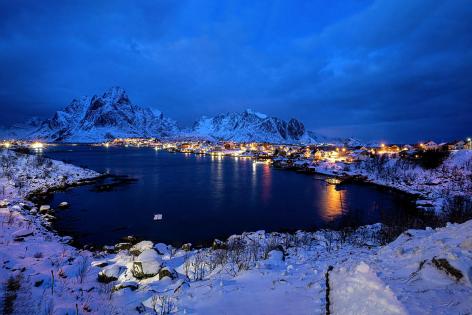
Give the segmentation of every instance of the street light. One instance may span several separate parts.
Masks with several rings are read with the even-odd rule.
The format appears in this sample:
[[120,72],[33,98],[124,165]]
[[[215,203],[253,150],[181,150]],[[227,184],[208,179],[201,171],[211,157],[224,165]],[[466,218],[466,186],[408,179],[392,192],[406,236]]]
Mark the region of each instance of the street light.
[[43,143],[39,142],[34,142],[31,144],[31,148],[36,149],[34,150],[39,150],[43,149],[44,145]]

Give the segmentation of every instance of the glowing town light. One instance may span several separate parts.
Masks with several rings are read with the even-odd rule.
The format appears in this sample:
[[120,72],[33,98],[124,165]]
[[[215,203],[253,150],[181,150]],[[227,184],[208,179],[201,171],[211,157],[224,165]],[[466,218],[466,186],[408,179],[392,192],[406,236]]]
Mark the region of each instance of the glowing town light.
[[44,144],[40,142],[34,142],[31,144],[31,148],[35,149],[36,150],[40,150],[44,148]]
[[468,139],[467,137],[467,142],[471,142],[472,140],[470,137]]
[[385,146],[385,144],[383,143],[381,143],[381,148],[384,148]]
[[108,142],[103,145],[107,148],[109,147],[109,143]]
[[346,148],[342,148],[342,152],[346,152]]
[[11,143],[10,142],[6,142],[3,144],[6,149],[7,147],[7,149],[11,147]]

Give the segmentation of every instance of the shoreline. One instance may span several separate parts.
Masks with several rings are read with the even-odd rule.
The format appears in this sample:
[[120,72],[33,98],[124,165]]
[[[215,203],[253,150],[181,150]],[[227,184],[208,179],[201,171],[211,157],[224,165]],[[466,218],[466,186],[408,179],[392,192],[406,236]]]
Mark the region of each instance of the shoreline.
[[[408,203],[409,213],[416,215],[418,214],[414,211],[420,211],[415,202],[419,198],[415,195],[395,188],[366,181],[358,181],[357,184],[366,185],[390,193],[399,194]],[[35,195],[40,198],[55,193],[53,192],[62,191],[84,185],[92,185],[97,181],[103,178],[122,178],[126,176],[119,176],[111,174],[102,174],[91,180],[85,181],[84,183],[74,184],[68,186],[57,188],[53,188]],[[313,226],[312,228],[304,229],[292,229],[288,230],[284,229],[280,230],[264,230],[268,233],[281,233],[294,234],[298,231],[301,231],[311,233],[321,230],[326,230],[339,231],[343,229],[343,226],[330,225],[332,226],[319,227]],[[235,234],[226,234],[221,236],[201,241],[195,244],[197,248],[205,248],[210,247],[214,243],[215,239],[226,240]],[[115,244],[110,244],[96,245],[89,243],[76,242],[74,237],[74,246],[85,249],[99,251],[105,246],[114,246]],[[313,173],[309,174],[302,172],[297,172],[301,175],[316,175],[323,176],[327,178],[339,178],[341,175],[326,173]],[[55,229],[59,236],[64,235],[73,236],[77,234],[77,231],[62,231],[59,229]],[[120,240],[117,239],[117,244],[129,235],[120,235]],[[271,165],[271,168],[276,169],[286,170]],[[240,233],[250,233],[255,231],[243,231]],[[139,240],[149,240],[145,238],[138,237]],[[379,222],[373,222],[371,225],[377,224]],[[182,152],[174,152],[178,154]],[[337,185],[344,185],[341,183]],[[131,235],[135,238],[135,235]]]
[[[330,300],[332,306],[340,305],[339,299],[346,296],[344,289],[351,281],[365,283],[367,291],[361,290],[354,294],[363,294],[359,301],[366,299],[372,291],[380,293],[387,291],[401,301],[391,302],[399,309],[404,308],[413,313],[428,301],[433,309],[463,312],[472,306],[467,297],[471,292],[466,266],[471,259],[463,255],[449,262],[465,280],[460,282],[450,277],[442,280],[444,284],[435,284],[432,296],[415,293],[418,287],[428,289],[431,285],[427,278],[415,277],[415,288],[405,285],[423,264],[429,272],[445,272],[435,265],[461,253],[455,249],[472,246],[467,237],[472,229],[472,221],[436,229],[412,230],[401,234],[395,241],[382,244],[377,238],[383,227],[377,224],[357,228],[351,233],[321,230],[314,232],[297,231],[293,234],[259,231],[233,235],[225,241],[215,242],[212,247],[195,249],[190,246],[177,248],[164,244],[145,241],[101,250],[82,250],[71,245],[71,239],[45,227],[41,215],[32,214],[29,208],[33,203],[18,195],[5,204],[1,203],[0,210],[3,224],[0,235],[0,257],[3,261],[0,274],[0,281],[17,278],[21,286],[14,305],[19,313],[41,313],[48,308],[59,314],[67,313],[120,314],[158,312],[165,307],[172,307],[172,313],[219,314],[229,301],[240,305],[240,301],[249,301],[242,306],[248,314],[257,310],[267,313],[276,313],[283,309],[284,313],[303,314],[309,311],[325,308],[324,296],[327,289],[323,284],[326,270],[330,270]],[[94,178],[80,179],[81,175],[92,174],[83,169],[73,168],[78,178],[69,185],[61,185],[60,174],[72,167],[64,163],[55,174],[56,185],[44,182],[45,191],[72,188],[93,183]],[[444,306],[443,295],[448,299],[459,299],[460,303]],[[136,265],[144,267],[143,273],[136,273]],[[30,290],[30,295],[22,295],[21,290]],[[445,244],[438,246],[439,239]]]
[[[325,176],[328,178],[346,179],[346,176],[356,179],[352,182],[364,185],[371,185],[377,189],[393,193],[397,193],[402,195],[407,198],[411,208],[409,212],[414,215],[422,214],[426,216],[432,213],[437,217],[439,212],[431,210],[435,207],[431,206],[426,207],[418,204],[418,201],[425,200],[431,200],[426,196],[427,192],[415,191],[411,189],[395,186],[370,178],[361,172],[351,171],[334,171],[321,167],[315,167],[313,172],[304,171],[303,169],[278,167],[271,163],[271,168],[287,171],[290,171],[306,175],[314,175]],[[108,178],[129,179],[134,180],[128,176],[108,174],[100,174],[92,178],[80,179],[76,182],[50,187],[45,191],[40,188],[30,193],[25,199],[37,203],[41,201],[37,199],[47,200],[48,196],[58,191],[64,191],[75,187],[87,185],[92,185],[98,181]],[[76,248],[91,249],[95,251],[100,251],[100,247],[108,245],[98,246],[85,243],[74,242]],[[313,232],[319,230],[326,230],[339,231],[343,227],[328,226],[324,228],[303,229],[304,232]],[[213,240],[199,241],[199,248],[203,248],[211,246]],[[59,230],[53,229],[61,238],[62,233],[66,236],[73,235],[73,231],[65,231],[63,233]],[[294,229],[289,231],[272,231],[276,232],[293,234],[300,230]],[[179,151],[172,151],[171,153],[176,153],[187,154]],[[335,185],[344,185],[342,181]],[[50,224],[50,229],[54,228],[54,224]],[[222,237],[223,239],[233,236],[228,234],[227,237]],[[127,235],[122,235],[122,239],[127,237]],[[89,144],[81,144],[85,146],[89,146]],[[405,230],[411,227],[405,226]],[[149,147],[140,147],[144,149]],[[222,156],[226,158],[231,156]],[[251,160],[256,161],[252,157]]]
[[[355,182],[355,183],[364,185],[390,193],[398,194],[402,196],[408,204],[409,212],[416,214],[412,211],[420,210],[415,203],[417,197],[413,194],[391,187],[377,184],[372,182],[364,181]],[[48,198],[50,194],[53,194],[58,191],[64,191],[76,187],[86,185],[91,185],[104,178],[132,178],[128,175],[102,174],[93,179],[84,181],[84,183],[73,184],[57,188],[52,188],[44,192],[36,193],[34,197],[42,198],[43,197]],[[328,230],[338,232],[344,227],[335,225],[323,227],[312,226],[312,228],[304,229],[299,229],[295,228],[291,229],[273,230],[263,230],[268,233],[285,233],[293,235],[299,231],[310,233],[322,230]],[[210,239],[199,241],[194,248],[206,248],[211,247],[215,240],[226,240],[232,236],[241,234],[242,233],[252,233],[256,231],[243,231],[239,234],[226,234]],[[117,245],[115,244],[110,244],[96,245],[89,243],[76,242],[74,237],[73,245],[79,248],[96,251],[100,251],[103,247]],[[301,175],[320,175],[329,178],[339,178],[341,175],[325,173],[310,173],[300,172],[296,170],[289,169],[289,171],[295,171]],[[62,231],[59,229],[54,229],[59,236],[63,235],[72,236],[76,235],[78,231]],[[136,237],[135,235],[120,235],[120,240],[117,240],[117,244],[127,237],[131,236],[141,241],[147,241],[148,239],[141,237]],[[269,166],[274,169],[287,171],[287,169],[275,167],[273,164]],[[359,225],[359,227],[374,225],[378,224],[380,222],[374,222],[367,225]],[[184,152],[176,151],[172,152],[164,151],[170,153],[176,153],[185,154]],[[149,149],[148,147],[135,148],[140,149],[146,148]],[[30,201],[35,201],[31,197]],[[89,146],[88,144],[84,144],[84,146]],[[335,185],[344,185],[342,183]],[[231,156],[223,156],[229,158]],[[196,154],[190,154],[193,156]]]

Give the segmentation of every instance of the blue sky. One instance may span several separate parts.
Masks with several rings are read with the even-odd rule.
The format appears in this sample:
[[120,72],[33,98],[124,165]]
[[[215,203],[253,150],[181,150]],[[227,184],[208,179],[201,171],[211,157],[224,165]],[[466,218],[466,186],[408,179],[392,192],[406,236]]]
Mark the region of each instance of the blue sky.
[[160,109],[168,116],[188,125],[200,116],[250,108],[286,119],[297,116],[310,129],[332,136],[345,136],[392,141],[413,141],[430,138],[444,140],[465,137],[471,134],[472,66],[472,0],[433,1],[418,0],[276,1],[38,1],[0,1],[0,102],[2,109],[0,124],[8,124],[33,115],[46,116],[68,104],[73,97],[96,94],[113,85],[123,86],[135,103]]

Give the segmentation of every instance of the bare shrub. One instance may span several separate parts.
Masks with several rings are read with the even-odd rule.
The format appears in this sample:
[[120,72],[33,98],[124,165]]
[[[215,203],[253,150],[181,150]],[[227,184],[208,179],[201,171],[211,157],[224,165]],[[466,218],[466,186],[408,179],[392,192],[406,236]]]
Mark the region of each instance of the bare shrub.
[[9,277],[5,285],[4,291],[3,304],[3,314],[13,314],[14,312],[14,303],[17,298],[17,293],[21,286],[22,277],[22,273],[17,275]]
[[83,283],[83,281],[86,277],[89,270],[90,265],[89,264],[88,257],[84,256],[80,256],[80,258],[78,262],[77,277],[79,281],[79,283]]
[[211,260],[207,255],[204,250],[198,250],[193,256],[187,255],[185,257],[184,268],[184,272],[187,277],[191,280],[196,281],[203,280],[206,275],[206,271],[208,264]]
[[265,244],[262,257],[263,259],[267,259],[268,257],[269,252],[270,252],[273,250],[280,249],[279,246],[280,246],[276,237],[270,237],[266,244]]
[[174,305],[172,297],[164,295],[154,295],[151,299],[151,304],[153,311],[154,309],[155,314],[161,315],[165,315],[169,314],[173,311],[175,306]]
[[251,255],[247,249],[241,237],[234,237],[228,241],[228,248],[227,253],[228,261],[226,266],[227,272],[234,276],[238,273],[243,270],[248,270],[251,264]]

